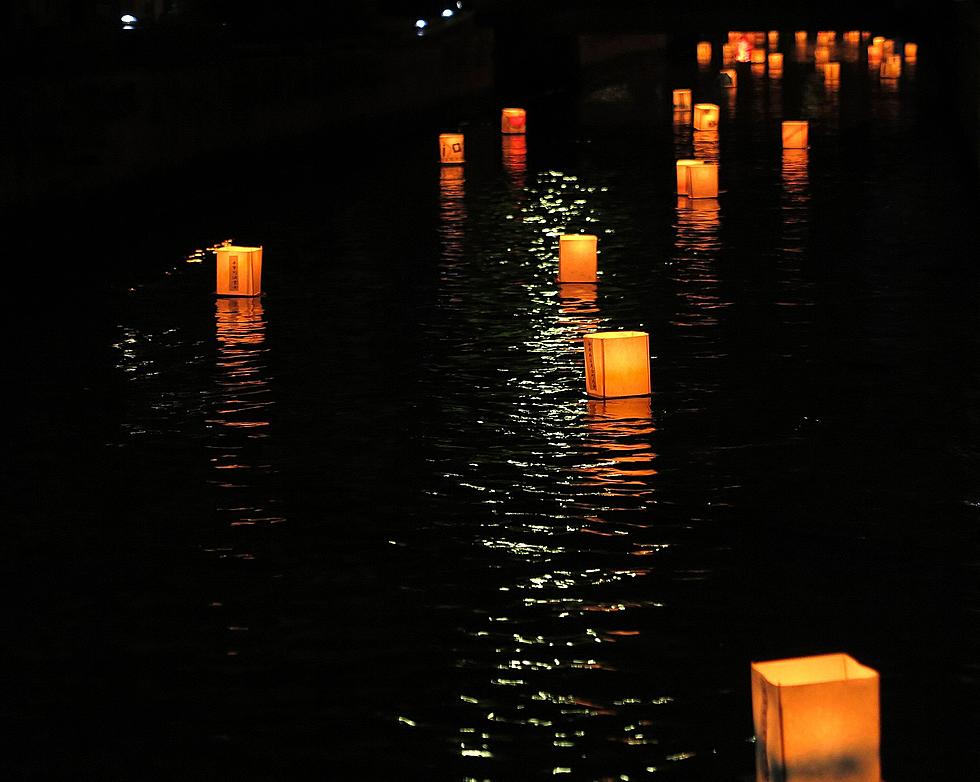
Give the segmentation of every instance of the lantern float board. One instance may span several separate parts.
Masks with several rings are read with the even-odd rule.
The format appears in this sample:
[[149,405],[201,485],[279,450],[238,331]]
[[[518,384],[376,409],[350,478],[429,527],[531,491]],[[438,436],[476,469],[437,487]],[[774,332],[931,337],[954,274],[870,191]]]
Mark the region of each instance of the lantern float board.
[[719,72],[719,81],[722,87],[729,88],[733,88],[737,87],[737,73],[735,69],[724,69]]
[[586,380],[588,396],[603,398],[645,396],[651,394],[649,339],[647,332],[631,331],[597,332],[584,336]]
[[252,297],[261,295],[262,247],[248,247],[228,245],[216,248],[216,292],[218,296]]
[[750,62],[753,64],[765,64],[766,60],[766,51],[761,48],[753,48],[750,54]]
[[901,75],[901,69],[902,63],[900,55],[888,55],[883,61],[880,66],[880,77],[886,79],[898,79]]
[[686,168],[690,166],[704,165],[704,161],[691,159],[681,159],[676,161],[676,170],[677,194],[684,195],[688,194],[687,185],[687,177]]
[[881,782],[880,759],[879,675],[876,671],[859,663],[846,654],[825,655],[751,663],[751,673],[753,717],[756,739],[756,782],[772,782],[776,780],[799,780],[807,782]]
[[683,169],[687,178],[686,193],[691,199],[712,198],[718,198],[718,163],[702,163],[701,165],[687,166]]
[[702,131],[717,130],[719,121],[720,109],[718,105],[706,103],[700,103],[694,105],[693,120],[693,126],[695,131]]
[[807,148],[808,142],[808,121],[782,121],[782,140],[784,149],[803,149]]
[[783,67],[783,54],[778,52],[773,52],[768,54],[768,67],[770,71],[782,71]]
[[597,235],[568,234],[559,236],[559,266],[558,283],[597,283]]
[[703,41],[697,44],[697,63],[704,64],[710,63],[711,57],[711,43]]
[[673,107],[676,109],[690,109],[692,105],[692,91],[689,89],[675,89],[672,94],[673,96]]
[[461,164],[465,162],[464,157],[464,135],[460,133],[444,133],[439,135],[440,149],[440,159],[442,164]]
[[503,108],[501,114],[501,132],[504,134],[524,134],[526,131],[526,111],[522,108]]
[[917,59],[917,44],[913,42],[907,42],[904,46],[904,53],[906,61],[913,62]]

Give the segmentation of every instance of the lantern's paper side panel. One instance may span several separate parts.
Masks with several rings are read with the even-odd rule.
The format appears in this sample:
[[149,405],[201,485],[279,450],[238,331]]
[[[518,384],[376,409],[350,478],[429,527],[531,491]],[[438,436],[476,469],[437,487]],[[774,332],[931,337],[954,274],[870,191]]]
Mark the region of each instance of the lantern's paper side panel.
[[251,293],[254,297],[260,295],[262,291],[262,272],[263,250],[260,246],[252,255],[252,288]]
[[604,355],[603,350],[604,340],[598,339],[591,339],[587,337],[585,341],[586,379],[588,394],[601,397],[605,396],[605,388]]
[[644,395],[649,393],[649,358],[648,339],[646,335],[620,338],[605,341],[604,352],[604,380],[605,396],[612,397]]
[[787,779],[798,779],[816,782],[881,782],[879,753],[880,731],[877,676],[781,688],[784,763]]
[[782,741],[782,727],[780,717],[780,688],[769,682],[761,672],[752,666],[752,688],[753,718],[756,740],[756,782],[785,782],[785,775],[781,753]]

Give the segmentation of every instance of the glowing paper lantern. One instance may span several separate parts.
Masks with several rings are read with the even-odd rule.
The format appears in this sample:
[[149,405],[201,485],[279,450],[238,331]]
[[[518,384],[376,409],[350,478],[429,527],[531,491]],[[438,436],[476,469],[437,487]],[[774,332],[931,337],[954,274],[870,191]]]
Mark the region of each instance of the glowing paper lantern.
[[597,239],[596,235],[574,234],[568,234],[559,236],[559,264],[558,283],[597,283]]
[[690,109],[692,105],[692,91],[689,89],[675,89],[672,94],[673,96],[673,107],[676,109]]
[[773,52],[768,54],[768,67],[770,72],[777,72],[782,71],[784,58],[783,54],[779,52]]
[[261,295],[262,247],[249,247],[228,245],[216,248],[216,293],[220,296],[249,297]]
[[691,199],[712,198],[718,198],[718,164],[701,162],[701,165],[687,166],[683,170],[686,176],[686,195]]
[[829,46],[834,44],[836,41],[836,31],[819,31],[817,34],[817,44]]
[[803,149],[807,148],[808,142],[808,121],[782,121],[782,141],[784,149]]
[[885,41],[886,40],[884,36],[876,36],[872,38],[872,45],[876,47],[882,47]]
[[767,32],[768,43],[770,48],[777,48],[779,41],[779,31],[772,30]]
[[806,44],[807,40],[807,31],[795,31],[794,35],[795,43],[799,45]]
[[526,131],[526,111],[522,108],[503,108],[501,114],[501,132],[504,134],[524,134]]
[[868,62],[870,66],[875,67],[881,62],[882,56],[882,49],[881,45],[871,44],[867,50]]
[[765,64],[766,60],[766,51],[761,48],[752,48],[750,55],[750,62],[753,64]]
[[706,64],[710,63],[712,50],[710,42],[702,41],[697,44],[697,62],[701,64]]
[[720,109],[718,105],[706,103],[694,104],[693,119],[693,126],[695,131],[709,131],[718,129],[720,114]]
[[728,42],[731,44],[736,44],[742,37],[742,31],[728,31]]
[[826,64],[829,60],[829,47],[820,45],[818,45],[814,51],[814,57],[816,65],[821,65]]
[[887,57],[888,56],[895,53],[894,52],[895,43],[894,39],[886,39],[882,44],[882,48],[883,56]]
[[855,30],[845,32],[844,37],[845,42],[849,45],[857,45],[860,43],[861,37],[860,31]]
[[722,87],[731,88],[737,87],[737,71],[734,69],[722,69],[719,73],[719,81]]
[[826,63],[824,67],[824,78],[826,83],[838,83],[840,80],[840,63],[836,61]]
[[439,135],[440,149],[440,158],[442,164],[460,164],[464,163],[464,135],[460,133],[444,133]]
[[766,41],[766,33],[761,31],[754,31],[752,34],[752,39],[753,45],[757,46],[761,46],[765,45]]
[[777,780],[804,780],[808,782],[881,782],[880,759],[879,675],[876,671],[859,663],[846,654],[832,654],[753,663],[751,667],[752,703],[756,743],[756,782],[771,782]]
[[915,62],[917,58],[917,44],[913,42],[907,42],[904,46],[904,54],[907,62]]
[[722,60],[725,65],[731,64],[736,61],[737,53],[737,44],[731,43],[726,43],[722,45]]
[[690,166],[696,166],[703,165],[705,161],[692,159],[681,159],[676,161],[676,171],[677,193],[680,195],[685,195],[688,193],[687,184],[687,177],[686,168]]
[[632,331],[598,332],[586,335],[584,341],[587,394],[594,397],[611,398],[649,395],[651,391],[650,370],[649,336],[646,332]]
[[901,76],[902,60],[900,55],[891,54],[885,57],[880,66],[880,77],[884,79],[897,79]]

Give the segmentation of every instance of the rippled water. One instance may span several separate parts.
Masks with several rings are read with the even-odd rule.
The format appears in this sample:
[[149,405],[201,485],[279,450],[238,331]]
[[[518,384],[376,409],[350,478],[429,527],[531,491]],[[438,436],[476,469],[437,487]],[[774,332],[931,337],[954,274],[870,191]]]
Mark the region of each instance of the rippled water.
[[[529,137],[498,138],[492,106],[466,122],[467,165],[438,169],[434,129],[376,133],[365,161],[337,166],[344,149],[310,147],[246,194],[232,186],[174,201],[168,235],[188,250],[160,268],[133,258],[116,291],[88,310],[73,347],[85,361],[53,356],[57,379],[24,405],[30,443],[14,507],[24,554],[16,570],[26,594],[13,647],[26,672],[14,694],[29,747],[48,747],[67,731],[67,749],[52,757],[39,750],[16,768],[27,779],[84,769],[105,778],[236,776],[291,779],[312,768],[323,778],[520,779],[750,779],[754,770],[748,665],[758,659],[845,650],[882,673],[883,763],[889,782],[977,770],[980,683],[980,481],[980,386],[976,206],[922,82],[943,80],[926,48],[893,90],[857,62],[843,62],[840,87],[826,86],[810,61],[788,60],[779,81],[740,65],[737,90],[716,87],[713,71],[645,52],[593,72],[577,95],[546,98],[529,107]],[[651,334],[653,398],[589,401],[585,397],[581,336],[598,329],[643,329]],[[267,294],[260,299],[213,299],[212,241],[263,242]],[[566,231],[599,235],[599,286],[556,284],[557,236]],[[700,203],[675,196],[673,159],[694,154],[721,162],[721,197]],[[723,106],[720,133],[696,133],[669,109],[670,88],[685,85]],[[810,150],[780,150],[779,120],[810,118]]]

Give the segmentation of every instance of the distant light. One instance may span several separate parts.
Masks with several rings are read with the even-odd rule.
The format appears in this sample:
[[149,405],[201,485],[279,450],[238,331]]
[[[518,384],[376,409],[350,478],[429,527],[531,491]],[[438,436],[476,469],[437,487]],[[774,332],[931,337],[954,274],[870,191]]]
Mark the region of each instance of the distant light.
[[132,25],[138,22],[138,18],[131,14],[125,14],[120,17],[121,23],[125,25]]
[[418,19],[415,23],[415,28],[419,29],[419,30],[423,29],[427,26],[427,22],[423,19]]
[[461,0],[457,0],[456,5],[457,9],[461,9],[460,10],[463,8]]
[[441,16],[444,18],[448,18],[453,16],[453,10],[448,8],[443,10]]

